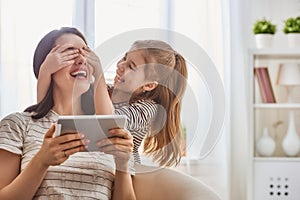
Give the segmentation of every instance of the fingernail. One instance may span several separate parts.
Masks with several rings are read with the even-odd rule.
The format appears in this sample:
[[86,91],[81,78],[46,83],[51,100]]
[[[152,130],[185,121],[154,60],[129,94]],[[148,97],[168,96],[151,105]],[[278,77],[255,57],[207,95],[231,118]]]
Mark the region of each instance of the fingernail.
[[80,134],[80,137],[83,138],[86,136],[84,134]]
[[113,129],[108,132],[112,133],[115,133],[115,130]]

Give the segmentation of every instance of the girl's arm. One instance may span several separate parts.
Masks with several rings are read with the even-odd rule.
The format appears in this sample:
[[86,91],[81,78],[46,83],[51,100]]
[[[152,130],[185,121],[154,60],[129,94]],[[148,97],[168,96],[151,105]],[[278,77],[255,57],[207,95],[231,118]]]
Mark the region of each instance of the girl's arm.
[[34,196],[45,176],[50,165],[58,165],[62,163],[70,157],[68,156],[85,149],[79,134],[71,134],[62,136],[55,138],[53,136],[55,128],[52,126],[45,135],[43,144],[41,148],[38,153],[34,156],[21,173],[20,170],[21,159],[20,155],[14,154],[5,150],[0,150],[0,159],[1,161],[5,160],[5,162],[0,162],[0,199],[5,199],[22,200],[26,199],[31,200]]
[[53,48],[47,56],[45,60],[42,64],[39,72],[37,86],[37,103],[39,103],[45,97],[51,82],[51,76],[57,71],[63,68],[71,65],[74,63],[74,59],[79,56],[79,50],[73,48],[73,45],[69,44],[65,44],[67,45],[60,46],[58,45]]
[[114,137],[101,140],[97,143],[100,151],[114,156],[116,165],[116,170],[114,184],[114,188],[112,194],[112,200],[135,200],[136,198],[134,190],[133,185],[131,174],[129,168],[129,162],[133,149],[133,138],[131,134],[127,131],[123,129],[114,129],[109,132],[116,137]]
[[114,107],[110,98],[107,88],[104,75],[100,61],[98,57],[94,52],[87,48],[88,49],[84,49],[86,54],[87,54],[87,61],[89,65],[93,68],[93,74],[95,79],[94,84],[94,95],[95,113],[99,115],[109,115],[114,114]]

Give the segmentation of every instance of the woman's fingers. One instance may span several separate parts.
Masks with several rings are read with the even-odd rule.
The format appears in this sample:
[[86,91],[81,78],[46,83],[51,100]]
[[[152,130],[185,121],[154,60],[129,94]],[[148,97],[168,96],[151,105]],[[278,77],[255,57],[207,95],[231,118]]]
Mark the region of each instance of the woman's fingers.
[[130,154],[133,150],[133,148],[129,146],[125,145],[117,144],[113,144],[109,145],[103,146],[99,148],[99,151],[106,153],[111,152],[120,152],[129,153],[130,151]]
[[69,142],[75,140],[80,140],[84,138],[85,137],[84,134],[76,133],[70,133],[62,135],[58,137],[57,138],[57,143],[61,144],[64,143]]
[[127,131],[123,129],[112,129],[114,130],[110,130],[110,132],[113,137],[108,138],[101,140],[97,142],[97,146],[99,147],[99,151],[109,154],[114,155],[114,156],[116,160],[122,160],[122,162],[127,162],[130,158],[130,156],[133,150],[133,138],[131,134]]
[[102,148],[106,146],[115,145],[116,147],[121,146],[127,146],[131,148],[133,147],[133,142],[130,140],[118,137],[111,137],[111,138],[100,140],[101,141],[97,142],[97,146],[100,148]]
[[65,150],[63,150],[64,154],[64,156],[68,156],[67,157],[78,152],[82,151],[86,151],[86,147],[84,146],[79,146],[77,147]]
[[46,133],[44,136],[44,138],[52,138],[54,134],[56,127],[57,126],[53,124],[50,128]]
[[124,129],[111,129],[109,132],[110,134],[116,137],[121,137],[125,139],[131,139],[133,138],[129,131],[128,131]]

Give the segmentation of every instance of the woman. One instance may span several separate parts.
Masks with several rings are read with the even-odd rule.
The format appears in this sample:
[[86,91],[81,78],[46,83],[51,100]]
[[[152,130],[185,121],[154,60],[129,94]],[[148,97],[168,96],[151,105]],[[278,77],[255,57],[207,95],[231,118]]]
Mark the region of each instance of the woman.
[[[99,60],[96,54],[88,48],[82,49],[82,54],[87,55],[89,62],[93,67],[95,80],[94,85],[94,97],[96,114],[118,114],[127,116],[127,129],[132,133],[134,140],[134,146],[133,153],[135,158],[135,162],[140,163],[139,148],[144,141],[143,151],[148,155],[153,156],[154,160],[158,162],[160,166],[170,166],[179,164],[182,153],[181,149],[182,137],[182,132],[180,122],[181,103],[186,86],[187,72],[185,59],[168,44],[162,41],[156,40],[139,40],[134,42],[130,49],[118,63],[113,87],[110,87],[111,99],[108,95],[107,88]],[[52,73],[64,66],[63,62],[55,66],[57,67],[52,71],[46,70],[38,77],[39,81],[38,88],[38,101],[43,98],[50,83],[49,79]],[[63,57],[65,62],[68,62],[69,54],[65,55],[61,52],[59,57]]]
[[81,96],[90,89],[90,80],[94,69],[87,62],[87,57],[80,52],[88,46],[84,37],[76,28],[63,28],[49,33],[41,40],[36,49],[34,57],[34,72],[37,77],[41,67],[50,65],[43,65],[57,59],[50,59],[58,55],[57,52],[61,52],[65,57],[61,59],[63,67],[51,76],[51,83],[46,95],[41,102],[28,108],[24,112],[11,114],[3,119],[0,124],[0,199],[47,199],[51,198],[68,199],[135,199],[131,176],[132,171],[129,167],[129,160],[133,147],[132,135],[121,129],[115,129],[110,132],[117,137],[105,139],[98,142],[99,152],[84,152],[89,141],[84,139],[84,135],[75,133],[57,137],[53,137],[56,122],[59,115],[79,115],[91,113],[83,109]]

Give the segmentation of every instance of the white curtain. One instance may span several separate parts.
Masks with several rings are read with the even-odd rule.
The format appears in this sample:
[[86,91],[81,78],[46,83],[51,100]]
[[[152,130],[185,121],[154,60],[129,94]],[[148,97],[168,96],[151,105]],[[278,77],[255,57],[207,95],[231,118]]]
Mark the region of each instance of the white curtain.
[[[34,0],[20,1],[16,0],[4,1],[0,0],[1,4],[0,41],[1,39],[0,62],[0,118],[11,112],[21,111],[36,101],[36,82],[32,70],[32,61],[34,50],[41,37],[51,30],[63,26],[79,25],[82,30],[88,37],[89,41],[95,41],[94,47],[115,35],[127,31],[140,28],[161,28],[177,32],[186,36],[203,48],[214,63],[225,88],[226,94],[226,104],[227,116],[221,137],[211,154],[205,159],[195,162],[200,165],[211,166],[211,170],[207,171],[205,177],[208,184],[217,189],[224,200],[229,198],[229,137],[230,129],[229,110],[230,63],[229,12],[229,0],[188,0],[184,1],[162,0],[151,1],[143,0],[101,0],[93,1],[95,5],[95,10],[88,10],[93,8],[90,3],[82,5],[90,5],[83,13],[83,18],[74,15],[72,9],[82,1],[76,0],[75,6],[73,0],[63,1],[59,0],[45,1]],[[201,120],[204,124],[208,124],[207,118],[203,107]],[[86,27],[84,20],[92,18],[94,13],[94,20]],[[199,95],[203,94],[203,89],[199,88]],[[209,104],[210,100],[202,100]],[[71,21],[78,18],[77,22]],[[197,151],[195,145],[193,151]]]
[[73,0],[67,0],[63,1],[57,0],[49,1],[29,0],[25,1],[11,0],[2,0],[1,3],[0,20],[1,18],[0,27],[0,41],[1,46],[0,67],[0,118],[1,118],[12,112],[20,111],[24,110],[27,106],[34,104],[36,101],[36,80],[33,74],[33,70],[32,63],[34,51],[37,44],[42,37],[51,30],[59,28],[63,26],[72,26],[72,18]]
[[[224,123],[223,131],[220,139],[212,152],[204,159],[198,162],[199,166],[204,165],[211,166],[211,170],[207,170],[207,177],[203,178],[214,182],[208,184],[216,188],[223,199],[229,199],[229,192],[230,186],[229,181],[230,162],[229,158],[230,130],[230,122],[229,118],[230,108],[229,97],[230,79],[230,41],[229,18],[229,2],[225,0],[187,0],[185,1],[174,1],[173,6],[172,20],[170,28],[175,31],[184,34],[196,42],[203,48],[214,63],[224,84],[226,98],[225,99],[226,119]],[[209,123],[205,114],[205,110],[200,110],[200,120]],[[203,88],[199,88],[199,92],[203,94]],[[208,101],[205,105],[209,105]]]

